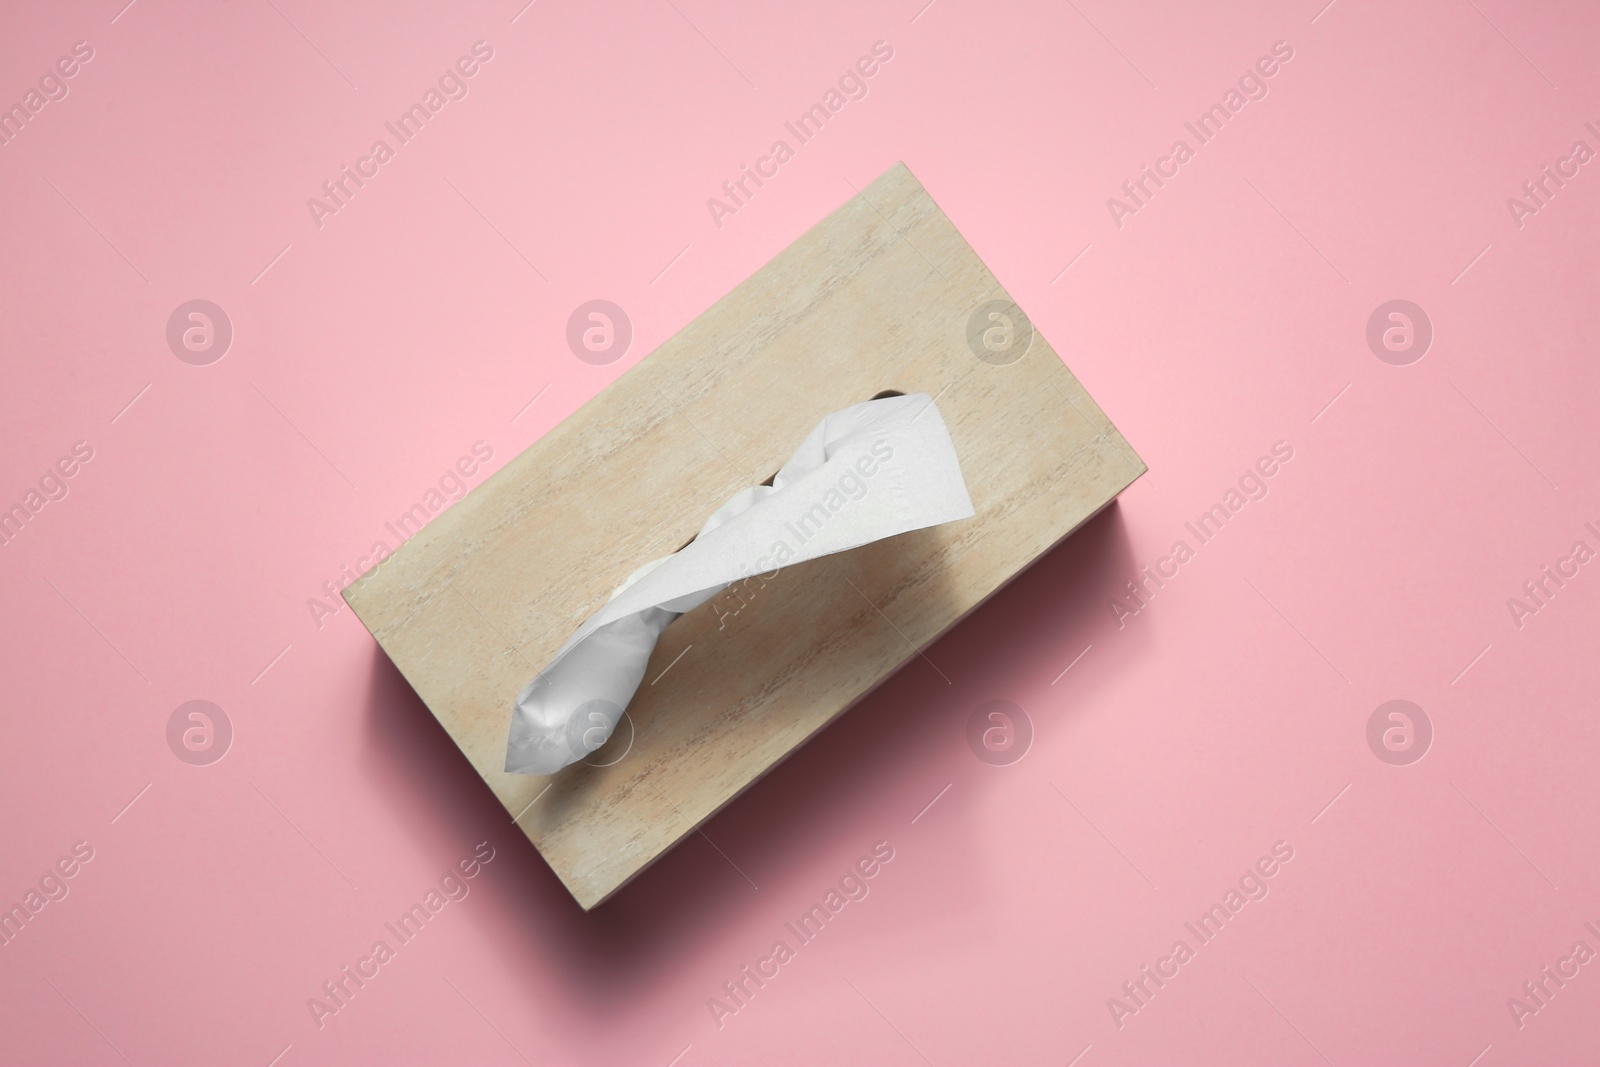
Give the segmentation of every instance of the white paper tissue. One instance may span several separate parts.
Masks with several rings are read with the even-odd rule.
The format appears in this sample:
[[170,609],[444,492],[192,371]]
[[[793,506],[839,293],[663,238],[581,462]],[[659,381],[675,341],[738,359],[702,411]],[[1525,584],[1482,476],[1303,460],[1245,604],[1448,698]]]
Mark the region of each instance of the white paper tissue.
[[589,755],[607,741],[641,682],[660,632],[681,614],[711,599],[733,582],[759,574],[769,578],[782,567],[853,548],[891,536],[975,515],[947,429],[931,397],[919,393],[867,401],[828,415],[814,429],[768,485],[743,488],[707,519],[695,540],[680,551],[639,567],[558,651],[550,663],[519,693],[513,706],[505,769],[513,773],[550,774]]

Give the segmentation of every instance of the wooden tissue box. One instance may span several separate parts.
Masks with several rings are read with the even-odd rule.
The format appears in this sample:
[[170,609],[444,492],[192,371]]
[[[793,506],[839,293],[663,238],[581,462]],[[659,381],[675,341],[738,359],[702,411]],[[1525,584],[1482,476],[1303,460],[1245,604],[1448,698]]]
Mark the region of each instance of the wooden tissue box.
[[[599,904],[1117,496],[1147,468],[902,163],[876,180],[344,591],[345,599],[583,908]],[[890,391],[934,395],[954,443],[977,516],[787,568],[752,593],[727,592],[667,628],[613,739],[586,760],[545,779],[503,772],[512,701],[574,631],[639,564],[680,549],[731,493],[771,477],[823,415]]]

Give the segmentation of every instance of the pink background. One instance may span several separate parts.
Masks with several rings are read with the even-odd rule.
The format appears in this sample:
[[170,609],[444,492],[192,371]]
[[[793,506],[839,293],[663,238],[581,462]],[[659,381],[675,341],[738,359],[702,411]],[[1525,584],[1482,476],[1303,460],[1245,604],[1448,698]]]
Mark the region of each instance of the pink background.
[[[94,854],[0,954],[0,1061],[22,1064],[706,1064],[1576,1064],[1600,1049],[1600,962],[1517,1019],[1506,1002],[1600,929],[1600,811],[1594,792],[1600,567],[1586,566],[1519,628],[1506,602],[1600,525],[1594,349],[1600,164],[1588,164],[1520,227],[1506,201],[1600,126],[1599,11],[1583,3],[1421,2],[979,4],[969,0],[774,5],[682,0],[634,4],[115,0],[7,7],[0,39],[0,103],[10,106],[81,39],[95,55],[0,153],[1,506],[16,505],[78,440],[94,455],[0,553],[6,731],[0,766],[0,905],[18,903],[77,841]],[[598,912],[582,914],[348,610],[317,622],[307,605],[480,439],[498,468],[895,161],[904,159],[1151,466],[1148,478],[939,643],[901,673]],[[895,51],[868,87],[720,229],[705,203],[881,39]],[[315,224],[305,203],[480,39],[494,57],[338,214]],[[821,935],[720,1026],[707,1004],[879,840],[895,855]],[[1106,201],[1156,159],[1277,40],[1294,49],[1267,87],[1119,229]],[[496,858],[320,1028],[306,1003],[481,841]],[[1278,440],[1294,459],[1135,616],[1118,621],[1110,603]],[[567,316],[592,297],[618,302],[636,330],[624,359],[591,367],[566,349]],[[195,367],[167,349],[167,317],[196,297],[222,306],[235,332],[224,359]],[[968,749],[968,716],[991,698],[1020,705],[1036,734],[1024,759],[994,767]],[[1401,297],[1425,309],[1435,338],[1420,362],[1383,363],[1364,339],[1373,309]],[[167,719],[194,698],[219,704],[235,730],[224,760],[194,767],[168,749]],[[1434,729],[1425,759],[1391,766],[1367,745],[1367,719],[1389,699],[1415,701]],[[1209,945],[1185,930],[1280,840],[1294,855]],[[1131,1016],[1107,1004],[1182,937],[1196,954]]]

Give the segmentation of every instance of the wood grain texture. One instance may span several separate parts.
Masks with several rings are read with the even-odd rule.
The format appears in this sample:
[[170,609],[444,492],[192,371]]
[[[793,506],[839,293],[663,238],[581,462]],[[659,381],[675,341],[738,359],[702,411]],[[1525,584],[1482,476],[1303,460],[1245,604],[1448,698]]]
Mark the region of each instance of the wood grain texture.
[[[918,652],[1114,498],[1146,468],[1041,335],[1018,361],[1001,366],[978,359],[968,341],[968,321],[980,304],[1010,298],[903,163],[884,174],[348,588],[345,598],[544,858],[586,910],[602,901],[902,665],[936,671]],[[641,686],[613,740],[589,759],[546,779],[503,772],[512,700],[566,639],[638,564],[679,549],[735,490],[768,479],[823,415],[888,390],[933,394],[948,425],[976,511],[975,518],[903,535],[787,569],[753,592],[736,616],[722,597],[682,617],[664,632]]]

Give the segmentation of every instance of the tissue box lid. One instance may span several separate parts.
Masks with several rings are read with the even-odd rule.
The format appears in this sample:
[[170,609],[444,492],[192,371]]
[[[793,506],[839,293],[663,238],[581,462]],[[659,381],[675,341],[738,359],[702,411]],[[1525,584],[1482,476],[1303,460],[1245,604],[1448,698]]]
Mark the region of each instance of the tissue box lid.
[[[904,165],[895,165],[345,590],[345,599],[583,909],[601,902],[900,667],[937,672],[921,650],[1109,502],[1146,467]],[[935,396],[957,451],[977,516],[788,568],[755,589],[731,590],[668,626],[623,722],[606,747],[547,779],[502,771],[512,699],[638,564],[678,550],[734,491],[770,477],[823,415],[890,390]]]

